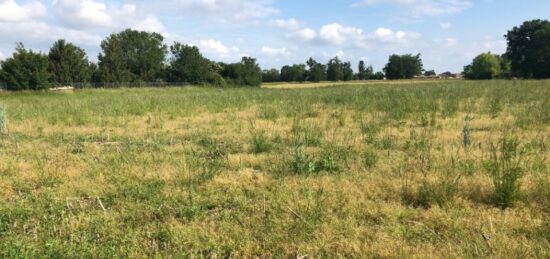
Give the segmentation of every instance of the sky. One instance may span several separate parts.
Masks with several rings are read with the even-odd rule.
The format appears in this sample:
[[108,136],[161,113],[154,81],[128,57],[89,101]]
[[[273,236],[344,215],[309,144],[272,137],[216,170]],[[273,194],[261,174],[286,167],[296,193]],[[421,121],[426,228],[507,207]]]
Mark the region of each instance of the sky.
[[426,70],[459,72],[479,53],[490,51],[499,55],[506,51],[504,33],[526,20],[539,19],[550,19],[550,1],[546,0],[325,0],[114,0],[0,0],[0,61],[12,56],[16,42],[23,42],[27,48],[47,53],[54,40],[63,38],[86,50],[91,61],[97,61],[101,41],[110,34],[129,28],[161,33],[168,45],[177,42],[198,46],[205,56],[215,61],[236,62],[243,56],[255,57],[263,69],[278,68],[287,64],[304,63],[310,57],[324,63],[335,56],[353,63],[355,68],[359,60],[364,60],[378,71],[382,69],[391,54],[421,54]]

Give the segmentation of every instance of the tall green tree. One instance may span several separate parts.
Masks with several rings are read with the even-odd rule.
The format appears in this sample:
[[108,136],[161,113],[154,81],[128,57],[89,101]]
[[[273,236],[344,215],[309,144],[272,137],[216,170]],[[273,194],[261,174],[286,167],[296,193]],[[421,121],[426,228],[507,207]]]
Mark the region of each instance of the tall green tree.
[[232,64],[222,64],[223,68],[220,74],[230,83],[237,86],[260,86],[262,81],[262,71],[254,58],[248,57],[243,57],[241,62]]
[[17,43],[13,57],[9,58],[1,63],[0,76],[0,81],[6,82],[6,88],[9,90],[41,90],[49,88],[49,82],[50,74],[48,70],[48,57],[41,53],[34,52],[31,50],[27,50],[22,43]]
[[163,43],[164,37],[157,33],[152,33],[128,29],[117,34],[112,34],[101,43],[102,52],[99,56],[99,68],[104,82],[138,82],[142,81],[149,82],[160,80],[167,51],[167,47]]
[[358,79],[361,80],[366,80],[366,66],[364,61],[362,59],[360,62],[359,60],[358,71]]
[[473,62],[469,65],[464,68],[464,74],[466,79],[479,80],[488,80],[496,78],[501,74],[502,70],[502,59],[497,55],[492,54],[490,53],[483,53],[474,58]]
[[505,57],[510,60],[512,73],[515,76],[530,78],[550,78],[550,21],[546,20],[533,20],[524,22],[521,26],[515,27],[505,35],[508,42],[507,51]]
[[384,69],[385,74],[388,79],[410,79],[418,75],[422,75],[423,64],[421,59],[420,54],[414,55],[410,54],[404,55],[397,55],[393,54],[395,55],[390,56],[387,64]]
[[281,81],[281,77],[280,73],[278,69],[271,69],[267,70],[263,70],[262,73],[262,81],[265,82],[277,82]]
[[169,65],[167,69],[167,79],[171,82],[186,82],[195,84],[206,83],[215,83],[215,78],[220,77],[213,70],[212,62],[209,60],[203,57],[198,48],[195,46],[184,45],[180,43],[176,42],[170,47],[171,56],[169,60]]
[[308,66],[307,80],[311,82],[318,82],[326,80],[326,66],[316,61],[312,58],[311,58],[306,62]]
[[303,64],[296,64],[291,66],[287,65],[282,67],[281,72],[281,80],[287,82],[304,82],[306,79],[307,75],[306,70],[306,66]]
[[367,67],[365,62],[362,60],[359,62],[358,69],[357,79],[362,80],[367,80],[372,79],[372,78],[374,75],[372,64]]
[[343,77],[341,78],[345,81],[349,81],[353,80],[354,76],[354,72],[352,68],[351,62],[345,62],[344,64],[343,62],[342,71]]
[[338,81],[343,80],[344,76],[343,71],[343,65],[341,61],[338,57],[329,60],[328,64],[327,65],[327,80],[332,81]]
[[50,80],[54,85],[70,86],[74,83],[86,83],[91,81],[91,73],[90,64],[84,50],[62,39],[56,41],[50,49],[48,56],[49,62],[49,70],[51,74]]

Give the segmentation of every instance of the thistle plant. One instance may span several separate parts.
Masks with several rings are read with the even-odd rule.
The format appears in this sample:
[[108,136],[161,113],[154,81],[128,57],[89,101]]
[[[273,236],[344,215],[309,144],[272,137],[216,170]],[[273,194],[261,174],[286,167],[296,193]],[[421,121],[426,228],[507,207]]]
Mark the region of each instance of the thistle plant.
[[0,134],[7,134],[8,132],[8,124],[7,117],[5,113],[5,108],[2,106],[0,106]]
[[472,141],[471,140],[472,127],[471,126],[472,117],[471,117],[469,113],[465,118],[465,124],[463,130],[463,144],[466,149],[468,149],[470,146]]

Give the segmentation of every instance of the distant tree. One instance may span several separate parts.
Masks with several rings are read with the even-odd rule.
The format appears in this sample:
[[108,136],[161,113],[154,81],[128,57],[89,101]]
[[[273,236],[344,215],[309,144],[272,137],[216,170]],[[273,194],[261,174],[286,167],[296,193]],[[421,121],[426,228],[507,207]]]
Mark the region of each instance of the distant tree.
[[421,75],[423,66],[420,54],[414,55],[410,54],[406,55],[397,55],[393,54],[395,55],[390,56],[388,64],[385,66],[384,71],[388,79],[410,79],[417,75]]
[[271,69],[267,70],[263,70],[262,73],[262,81],[265,82],[277,82],[281,81],[281,78],[280,73],[278,69]]
[[9,90],[41,90],[49,88],[49,82],[50,74],[48,70],[48,57],[41,53],[37,53],[26,49],[22,43],[17,43],[13,57],[9,58],[1,63],[0,76],[0,81],[6,82],[6,88]]
[[169,59],[169,64],[166,70],[166,75],[169,82],[185,82],[194,84],[211,83],[216,83],[220,80],[215,79],[220,76],[213,71],[213,67],[211,61],[203,57],[199,50],[196,46],[190,46],[175,42],[170,48],[171,56]]
[[50,50],[48,55],[49,63],[49,70],[51,74],[50,80],[54,85],[70,86],[74,83],[86,83],[91,81],[91,75],[90,64],[84,50],[62,39],[60,39],[54,43]]
[[367,74],[367,69],[364,61],[362,59],[360,62],[359,60],[358,70],[358,74],[357,79],[360,80],[366,80],[368,79]]
[[380,72],[376,72],[375,75],[374,73],[371,79],[376,80],[384,80],[385,76],[383,72],[379,71]]
[[254,58],[248,57],[243,57],[241,62],[232,64],[224,64],[221,73],[222,76],[227,79],[228,82],[237,86],[260,86],[262,81],[262,71]]
[[501,58],[497,55],[492,54],[490,53],[483,53],[477,56],[470,65],[466,66],[464,69],[465,78],[475,80],[486,80],[493,79],[499,76],[501,72]]
[[343,65],[339,58],[335,56],[335,58],[329,60],[328,64],[327,65],[327,80],[332,81],[338,81],[343,80],[344,76],[343,69]]
[[89,68],[91,76],[91,82],[95,84],[100,83],[101,83],[102,77],[101,78],[101,73],[97,64],[90,61]]
[[354,73],[351,64],[351,62],[345,62],[344,64],[343,62],[342,70],[343,76],[342,80],[346,81],[350,81],[353,80],[354,76]]
[[515,27],[505,35],[508,42],[507,51],[505,55],[510,62],[512,75],[527,78],[550,78],[550,21],[546,20],[533,20],[524,22],[521,26]]
[[323,64],[319,63],[312,58],[310,58],[307,62],[307,64],[309,68],[307,75],[307,80],[313,82],[318,82],[326,80],[326,66]]
[[288,66],[289,65],[285,66],[281,69],[281,80],[287,82],[304,82],[306,79],[307,75],[306,70],[306,66],[303,64],[294,64],[296,65]]
[[435,76],[437,75],[435,71],[436,70],[429,70],[424,72],[424,76],[428,76],[427,77],[431,76]]
[[163,43],[164,37],[157,33],[152,33],[128,29],[117,34],[112,34],[101,43],[102,52],[99,56],[99,68],[104,82],[124,82],[155,81],[160,79],[167,51],[167,47]]

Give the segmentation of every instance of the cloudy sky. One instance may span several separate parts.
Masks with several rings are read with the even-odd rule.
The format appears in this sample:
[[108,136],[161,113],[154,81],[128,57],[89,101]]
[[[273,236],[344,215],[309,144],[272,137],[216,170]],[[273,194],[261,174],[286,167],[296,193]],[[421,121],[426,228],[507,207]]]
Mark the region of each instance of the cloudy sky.
[[375,70],[381,70],[390,54],[422,53],[426,69],[435,69],[439,72],[449,71],[458,72],[478,53],[486,51],[501,53],[505,51],[506,45],[503,36],[508,30],[526,20],[550,18],[550,1],[544,0],[318,0],[115,0],[0,0],[0,60],[10,57],[16,42],[21,41],[29,48],[46,52],[54,40],[64,38],[86,49],[91,60],[97,60],[101,40],[111,33],[128,28],[158,32],[164,35],[168,44],[177,41],[199,46],[204,55],[214,60],[230,62],[239,60],[242,55],[256,57],[263,68],[279,67],[285,64],[304,63],[310,56],[324,62],[336,55],[355,64],[362,59],[374,65]]

